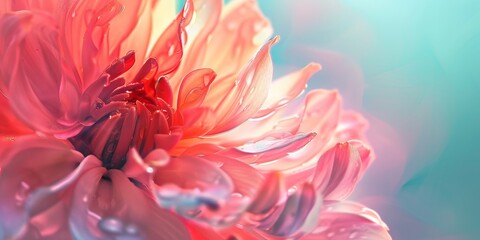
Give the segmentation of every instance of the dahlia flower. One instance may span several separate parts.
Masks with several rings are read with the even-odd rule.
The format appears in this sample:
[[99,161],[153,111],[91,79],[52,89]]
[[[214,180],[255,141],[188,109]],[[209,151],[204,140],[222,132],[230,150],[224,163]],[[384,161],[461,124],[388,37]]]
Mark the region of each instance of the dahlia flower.
[[269,51],[279,38],[270,38],[272,31],[269,21],[264,18],[253,0],[237,0],[223,6],[222,0],[187,0],[182,10],[177,14],[175,1],[85,0],[4,0],[0,6],[0,51],[2,55],[0,67],[1,112],[0,125],[0,239],[327,239],[390,239],[386,225],[373,210],[346,200],[374,158],[373,152],[363,136],[367,123],[358,113],[342,110],[339,92],[327,90],[313,90],[302,99],[297,99],[305,89],[307,80],[321,67],[315,63],[272,82],[272,62]]

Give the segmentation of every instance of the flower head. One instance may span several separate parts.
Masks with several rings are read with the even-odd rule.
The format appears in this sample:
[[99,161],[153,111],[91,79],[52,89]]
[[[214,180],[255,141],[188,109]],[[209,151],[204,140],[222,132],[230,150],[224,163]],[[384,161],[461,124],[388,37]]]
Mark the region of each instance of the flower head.
[[187,0],[183,8],[175,17],[175,1],[70,0],[66,1],[19,1],[7,0],[0,7],[0,52],[4,53],[0,67],[0,100],[5,109],[0,113],[2,144],[0,148],[0,238],[105,239],[219,239],[338,238],[390,239],[386,226],[375,212],[358,204],[345,201],[375,156],[363,137],[367,123],[358,113],[341,110],[341,97],[336,91],[316,90],[309,92],[302,101],[294,100],[305,90],[307,81],[321,66],[313,63],[274,82],[270,49],[280,38],[270,38],[271,27],[253,0],[236,0],[224,7],[221,0]]

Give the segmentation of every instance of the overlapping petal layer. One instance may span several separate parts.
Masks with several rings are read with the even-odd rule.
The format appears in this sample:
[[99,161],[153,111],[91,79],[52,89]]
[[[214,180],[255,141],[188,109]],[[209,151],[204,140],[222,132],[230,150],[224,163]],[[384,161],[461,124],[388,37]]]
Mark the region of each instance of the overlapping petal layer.
[[187,0],[181,11],[176,14],[174,1],[161,0],[135,1],[118,0],[24,1],[7,0],[0,3],[0,52],[4,53],[0,67],[0,103],[5,106],[0,115],[0,238],[48,239],[260,239],[303,238],[307,239],[350,238],[390,239],[388,229],[375,212],[357,204],[344,201],[352,192],[374,158],[374,153],[363,135],[368,124],[359,113],[342,110],[340,94],[334,90],[313,90],[300,101],[295,101],[303,92],[310,77],[322,68],[316,62],[274,81],[270,50],[280,38],[270,38],[272,31],[269,21],[263,16],[254,0],[236,0],[223,7],[222,0]]

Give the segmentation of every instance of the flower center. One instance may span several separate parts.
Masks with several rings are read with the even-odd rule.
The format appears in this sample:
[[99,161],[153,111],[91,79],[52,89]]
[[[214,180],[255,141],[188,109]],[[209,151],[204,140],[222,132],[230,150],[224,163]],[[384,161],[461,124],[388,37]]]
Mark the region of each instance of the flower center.
[[[97,98],[91,101],[89,108],[90,113],[85,125],[89,125],[77,135],[69,139],[76,149],[86,156],[92,154],[102,160],[103,166],[109,169],[114,168],[118,169],[122,168],[126,161],[127,152],[133,147],[144,157],[155,148],[155,135],[161,134],[166,135],[170,134],[173,122],[173,111],[171,107],[171,90],[165,77],[156,78],[158,66],[154,59],[148,59],[133,80],[127,83],[121,75],[133,66],[134,58],[133,51],[124,57],[113,63],[97,81],[107,83],[98,85],[96,90],[100,92]],[[96,88],[94,83],[91,88]]]

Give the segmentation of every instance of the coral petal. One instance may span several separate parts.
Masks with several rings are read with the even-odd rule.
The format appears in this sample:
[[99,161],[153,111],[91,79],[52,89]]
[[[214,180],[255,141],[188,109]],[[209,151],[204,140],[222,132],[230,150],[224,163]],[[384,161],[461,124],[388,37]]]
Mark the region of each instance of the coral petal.
[[177,106],[180,111],[185,108],[197,107],[201,105],[208,91],[210,85],[216,76],[215,72],[212,70],[207,68],[195,70],[186,75],[181,84],[178,99]]
[[321,69],[321,67],[319,64],[311,63],[301,70],[290,74],[279,79],[273,82],[272,86],[269,91],[268,96],[261,109],[256,113],[254,117],[257,118],[265,116],[269,114],[279,108],[287,104],[301,94],[305,90],[307,86],[307,82],[313,74]]
[[278,36],[264,45],[248,65],[246,65],[239,75],[236,82],[231,87],[223,98],[220,104],[216,107],[215,111],[218,121],[217,127],[212,130],[210,134],[220,133],[234,128],[253,116],[260,108],[268,95],[268,91],[272,78],[273,71],[272,68],[272,63],[270,55],[270,47],[279,40]]

